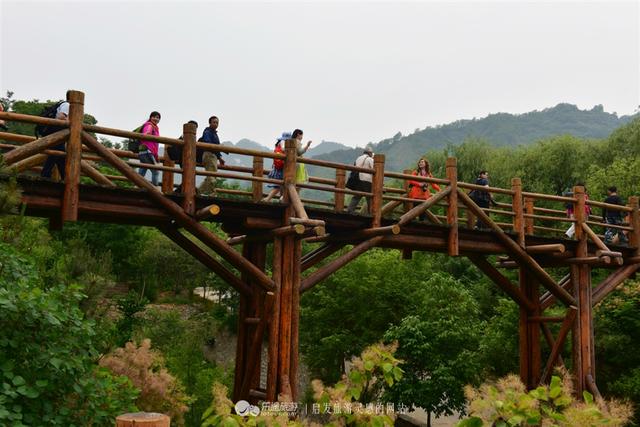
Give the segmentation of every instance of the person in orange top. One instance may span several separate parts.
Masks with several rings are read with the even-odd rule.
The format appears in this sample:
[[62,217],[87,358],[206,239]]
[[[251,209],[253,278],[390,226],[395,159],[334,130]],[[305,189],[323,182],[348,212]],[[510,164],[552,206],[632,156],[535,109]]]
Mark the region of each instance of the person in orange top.
[[[440,192],[440,187],[435,183],[430,183],[422,181],[410,180],[409,183],[409,197],[415,199],[422,199],[427,200],[431,195],[429,188],[430,185],[436,192]],[[418,162],[417,169],[412,172],[412,176],[433,177],[430,171],[430,164],[425,158],[421,158]]]

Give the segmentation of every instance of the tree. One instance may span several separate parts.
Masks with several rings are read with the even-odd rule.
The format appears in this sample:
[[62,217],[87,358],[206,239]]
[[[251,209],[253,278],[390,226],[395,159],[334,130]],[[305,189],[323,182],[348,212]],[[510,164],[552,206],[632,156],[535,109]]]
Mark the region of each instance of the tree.
[[345,361],[356,355],[368,345],[378,341],[391,324],[399,323],[403,317],[416,310],[416,301],[414,296],[424,284],[425,273],[432,269],[432,258],[421,254],[411,261],[401,262],[398,251],[387,251],[376,249],[368,252],[333,274],[302,297],[300,337],[300,346],[305,359],[315,376],[328,382],[336,382],[345,371]]
[[383,337],[388,341],[398,340],[399,346],[396,356],[403,361],[404,376],[396,385],[385,394],[385,399],[423,408],[427,413],[427,426],[431,426],[431,415],[451,414],[455,411],[464,411],[465,405],[464,386],[477,381],[480,371],[478,356],[480,337],[480,331],[484,329],[484,322],[479,320],[479,311],[477,303],[468,291],[464,289],[458,281],[444,274],[436,273],[427,280],[418,297],[420,310],[414,315],[405,317],[399,325],[391,327]]
[[77,285],[54,285],[45,290],[40,287],[41,281],[33,262],[8,245],[0,242],[0,382],[4,383],[0,391],[0,424],[16,426],[31,425],[71,426],[86,425],[111,425],[115,416],[136,408],[133,402],[137,393],[128,380],[97,368],[96,362],[99,355],[95,348],[95,324],[85,318],[78,306],[83,297]]

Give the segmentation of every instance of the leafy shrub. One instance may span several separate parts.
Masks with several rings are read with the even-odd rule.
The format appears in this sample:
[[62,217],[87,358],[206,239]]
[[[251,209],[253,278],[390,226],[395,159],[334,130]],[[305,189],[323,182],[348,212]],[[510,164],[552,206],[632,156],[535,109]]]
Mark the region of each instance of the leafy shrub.
[[199,425],[202,414],[208,407],[212,398],[211,392],[213,381],[222,382],[230,386],[232,382],[232,374],[224,369],[207,360],[204,353],[206,342],[216,329],[216,325],[210,313],[200,313],[193,310],[181,310],[176,308],[150,307],[140,315],[140,323],[135,327],[134,338],[140,341],[145,338],[149,338],[165,357],[167,369],[181,381],[186,391],[192,398],[189,411],[185,415],[186,425]]
[[151,342],[147,339],[138,346],[131,342],[127,343],[124,348],[119,348],[110,354],[101,359],[100,365],[107,368],[113,373],[128,377],[135,386],[140,389],[140,394],[136,401],[136,405],[143,411],[161,412],[170,416],[176,425],[184,425],[183,415],[188,409],[189,398],[185,393],[180,382],[166,370],[162,356],[158,353],[151,350]]
[[94,347],[95,333],[95,323],[85,319],[78,305],[83,298],[79,286],[68,286],[56,285],[44,290],[39,286],[41,280],[33,263],[10,246],[0,242],[0,424],[16,426],[29,425],[74,426],[85,425],[89,418],[92,425],[110,425],[118,414],[135,409],[133,402],[137,392],[126,379],[116,377],[105,371],[95,369],[98,354]]
[[576,401],[573,397],[571,380],[566,373],[562,378],[553,375],[550,386],[541,386],[529,392],[517,376],[510,375],[501,379],[495,384],[484,384],[478,390],[468,386],[465,392],[469,401],[470,417],[458,423],[457,427],[508,426],[553,426],[564,427],[577,426],[586,427],[606,425],[611,426],[625,426],[632,413],[630,405],[612,401],[608,402],[600,401],[596,403],[588,392],[584,392],[584,402]]
[[[393,356],[398,344],[385,345],[378,343],[368,347],[362,352],[361,357],[354,357],[351,362],[352,367],[349,375],[345,375],[334,387],[327,387],[319,380],[313,380],[314,398],[318,407],[331,408],[349,408],[348,411],[330,411],[330,415],[321,416],[322,425],[341,426],[359,426],[370,425],[382,427],[394,425],[394,413],[385,414],[372,410],[365,410],[365,403],[368,409],[373,406],[371,400],[380,398],[384,388],[390,388],[402,377],[403,371],[399,366],[402,362]],[[217,383],[212,388],[213,402],[203,415],[202,427],[213,426],[317,426],[316,417],[294,420],[288,419],[287,412],[273,410],[246,418],[231,412],[235,404],[227,397],[227,387]],[[286,408],[286,403],[290,401],[290,396],[280,396],[279,400]]]

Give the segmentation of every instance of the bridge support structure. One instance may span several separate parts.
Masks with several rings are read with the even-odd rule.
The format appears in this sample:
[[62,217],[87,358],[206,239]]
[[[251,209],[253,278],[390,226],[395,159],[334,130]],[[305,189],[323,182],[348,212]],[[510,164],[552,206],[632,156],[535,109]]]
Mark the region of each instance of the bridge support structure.
[[[375,155],[373,170],[299,157],[294,139],[285,142],[285,155],[196,142],[195,126],[185,123],[181,140],[83,124],[84,93],[70,90],[66,95],[71,105],[69,122],[0,111],[0,119],[57,126],[64,129],[40,139],[0,131],[0,138],[20,145],[0,143],[6,165],[20,174],[42,163],[46,156],[66,156],[67,175],[64,183],[37,182],[27,179],[23,199],[28,215],[49,217],[53,227],[60,228],[67,221],[86,220],[153,225],[240,293],[237,346],[233,398],[254,401],[298,400],[300,295],[373,247],[387,247],[401,250],[406,260],[415,251],[443,252],[451,256],[466,256],[519,306],[519,337],[520,377],[529,388],[548,382],[555,366],[565,365],[561,353],[571,332],[571,365],[578,395],[585,389],[597,396],[592,308],[640,268],[640,218],[638,197],[631,197],[626,208],[586,200],[583,187],[575,187],[573,198],[524,192],[519,178],[513,178],[511,190],[458,182],[456,159],[447,159],[445,179],[384,171],[385,156]],[[162,192],[135,172],[137,153],[106,147],[95,138],[95,133],[127,138],[150,140],[183,148],[180,169],[168,158],[148,168],[163,171]],[[629,245],[612,252],[591,227],[604,227],[591,221],[585,209],[587,205],[620,210],[628,217],[628,225],[616,226],[629,234]],[[195,187],[197,175],[249,180],[252,190],[218,189],[226,194],[249,196],[251,201],[241,206],[234,200],[200,198]],[[220,166],[222,170],[244,173],[196,171],[197,149],[253,156],[252,167]],[[311,177],[310,181],[324,186],[295,182],[299,163],[335,168],[335,179]],[[333,192],[335,202],[313,201],[317,205],[329,205],[330,210],[308,210],[298,191],[299,187]],[[344,215],[345,194],[370,198],[371,213],[367,216]],[[497,203],[495,208],[480,208],[466,191],[485,191],[510,197],[511,203]],[[443,189],[424,200],[407,197],[408,181],[443,185]],[[371,192],[345,189],[346,171],[372,174]],[[281,185],[282,203],[276,206],[260,203],[264,183]],[[575,225],[576,241],[538,236],[537,232],[564,234],[564,230],[549,225],[560,222]],[[265,177],[264,158],[284,160],[283,180]],[[563,211],[535,205],[538,200],[574,204],[575,217],[567,219]],[[232,237],[225,241],[200,221],[219,221]],[[615,270],[594,288],[591,282],[593,268],[606,268]],[[564,316],[544,316],[545,310],[557,303],[565,307]],[[91,161],[110,165],[121,175],[106,175]],[[497,268],[518,268],[518,284]],[[568,272],[560,281],[551,276],[549,268],[566,268]],[[180,193],[173,191],[174,173],[183,175]],[[305,254],[301,253],[303,240],[321,245]],[[402,180],[405,188],[385,187],[385,179]],[[115,187],[117,181],[126,181],[138,187],[137,191]],[[318,265],[347,245],[354,246],[323,265]],[[80,175],[90,178],[100,186],[80,185]],[[488,256],[506,254],[497,266],[490,262]],[[475,218],[487,226],[486,230],[473,230]],[[393,211],[403,205],[406,210],[401,216],[392,217]],[[554,337],[548,323],[561,323]],[[66,141],[66,152],[51,149]],[[510,217],[512,222],[499,222],[495,217]],[[242,244],[241,254],[232,246]],[[267,259],[270,244],[272,257]],[[317,270],[303,274],[314,266]]]

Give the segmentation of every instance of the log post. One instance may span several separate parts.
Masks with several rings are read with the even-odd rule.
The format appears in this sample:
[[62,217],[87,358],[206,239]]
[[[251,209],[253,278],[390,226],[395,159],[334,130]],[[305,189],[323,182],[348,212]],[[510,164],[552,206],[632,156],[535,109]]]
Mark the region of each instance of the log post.
[[525,226],[522,193],[522,186],[520,178],[512,178],[511,185],[512,183],[512,189],[514,193],[512,197],[512,210],[514,214],[513,219],[513,229],[518,235],[518,242],[524,249],[525,245]]
[[457,178],[457,162],[456,158],[451,157],[446,159],[446,176],[450,183],[449,185],[450,191],[448,196],[447,217],[447,223],[449,227],[448,242],[448,252],[449,256],[459,256],[458,227],[458,221]]
[[535,317],[540,316],[539,290],[538,286],[533,277],[526,269],[521,267],[519,270],[519,280],[521,293],[535,306],[532,311],[520,305],[519,332],[520,376],[524,384],[530,389],[534,388],[540,383],[541,364],[540,327],[535,323],[529,321],[531,317]]
[[[283,167],[283,176],[282,199],[285,204],[290,204],[290,196],[286,190],[287,184],[296,185],[297,154],[296,141],[291,139],[285,141],[285,153],[286,157],[284,166]],[[285,225],[289,225],[289,218],[295,216],[293,214],[293,210],[290,206],[285,210],[288,212],[283,219]]]
[[[293,398],[292,394],[295,387],[293,383],[297,383],[297,378],[292,377],[292,365],[296,370],[298,357],[297,338],[297,331],[292,330],[298,326],[294,319],[299,308],[293,306],[300,300],[292,294],[299,291],[300,285],[300,276],[299,272],[300,258],[295,256],[300,254],[296,247],[299,239],[292,235],[286,235],[281,238],[281,254],[277,255],[280,260],[280,292],[278,321],[277,368],[277,376],[269,387],[268,394],[276,390],[276,395],[286,392]],[[289,225],[295,214],[291,193],[287,188],[295,189],[297,165],[297,149],[295,140],[290,139],[285,142],[285,152],[286,158],[283,173],[283,199],[286,204],[286,208],[282,220],[282,225]]]
[[639,196],[630,196],[629,199],[629,206],[633,209],[630,215],[630,219],[629,223],[633,230],[629,232],[629,242],[630,246],[636,249],[635,252],[636,255],[640,255],[640,219],[639,200]]
[[121,415],[116,418],[116,427],[170,427],[170,417],[164,414],[156,413],[139,412],[137,413],[129,413]]
[[[525,233],[528,235],[534,235],[534,219],[528,216],[525,220]],[[525,200],[525,210],[526,214],[530,215],[534,215],[534,199],[527,197]]]
[[192,215],[195,213],[195,199],[196,189],[195,185],[196,179],[196,125],[191,123],[187,123],[183,125],[183,136],[184,144],[182,154],[182,191],[184,198],[182,207],[187,214]]
[[[263,177],[264,167],[264,160],[262,157],[254,156],[253,159],[253,176],[261,178]],[[252,181],[252,198],[254,202],[258,202],[262,199],[263,193],[263,186],[262,182],[256,181]]]
[[283,237],[275,237],[273,244],[272,273],[272,278],[275,286],[274,295],[274,305],[270,314],[268,344],[268,360],[266,394],[266,401],[273,402],[277,401],[279,363],[278,358],[279,352],[280,308],[282,269],[283,241]]
[[[592,302],[591,268],[587,263],[571,265],[571,279],[573,283],[574,297],[577,303],[577,318],[573,328],[572,350],[576,395],[581,396],[583,391],[587,389],[586,378],[590,374],[595,380],[593,323]],[[574,205],[574,214],[576,221],[575,228],[577,244],[574,255],[578,258],[586,258],[588,254],[587,239],[587,233],[583,230],[583,225],[587,219],[585,211],[586,200],[584,187],[577,185],[574,189],[574,196],[577,201]]]
[[69,117],[70,132],[68,142],[66,146],[65,181],[65,185],[62,206],[62,221],[76,221],[78,216],[79,192],[79,183],[81,171],[82,143],[82,124],[84,116],[84,92],[70,90],[67,93],[67,100],[70,104]]
[[[405,192],[406,197],[409,197],[410,188],[409,184],[409,180],[405,179],[404,181],[403,179],[403,188]],[[412,209],[413,208],[413,204],[414,203],[405,201],[403,205],[403,208],[405,213]],[[406,175],[411,175],[414,171],[410,169],[406,169],[402,172]]]
[[381,154],[376,154],[374,157],[374,172],[372,180],[372,194],[371,203],[369,206],[371,214],[373,218],[372,223],[372,227],[379,227],[381,223],[382,213],[382,201],[384,181],[384,170],[385,156]]
[[[162,171],[162,192],[166,194],[174,192],[174,172]],[[171,167],[171,168],[175,167],[175,162],[169,158],[166,149],[163,158],[163,166],[166,167]]]
[[[343,169],[336,169],[336,189],[345,189],[346,181],[346,171]],[[341,213],[344,209],[344,205],[345,195],[344,193],[336,192],[334,195],[335,206],[334,207],[335,212]]]

